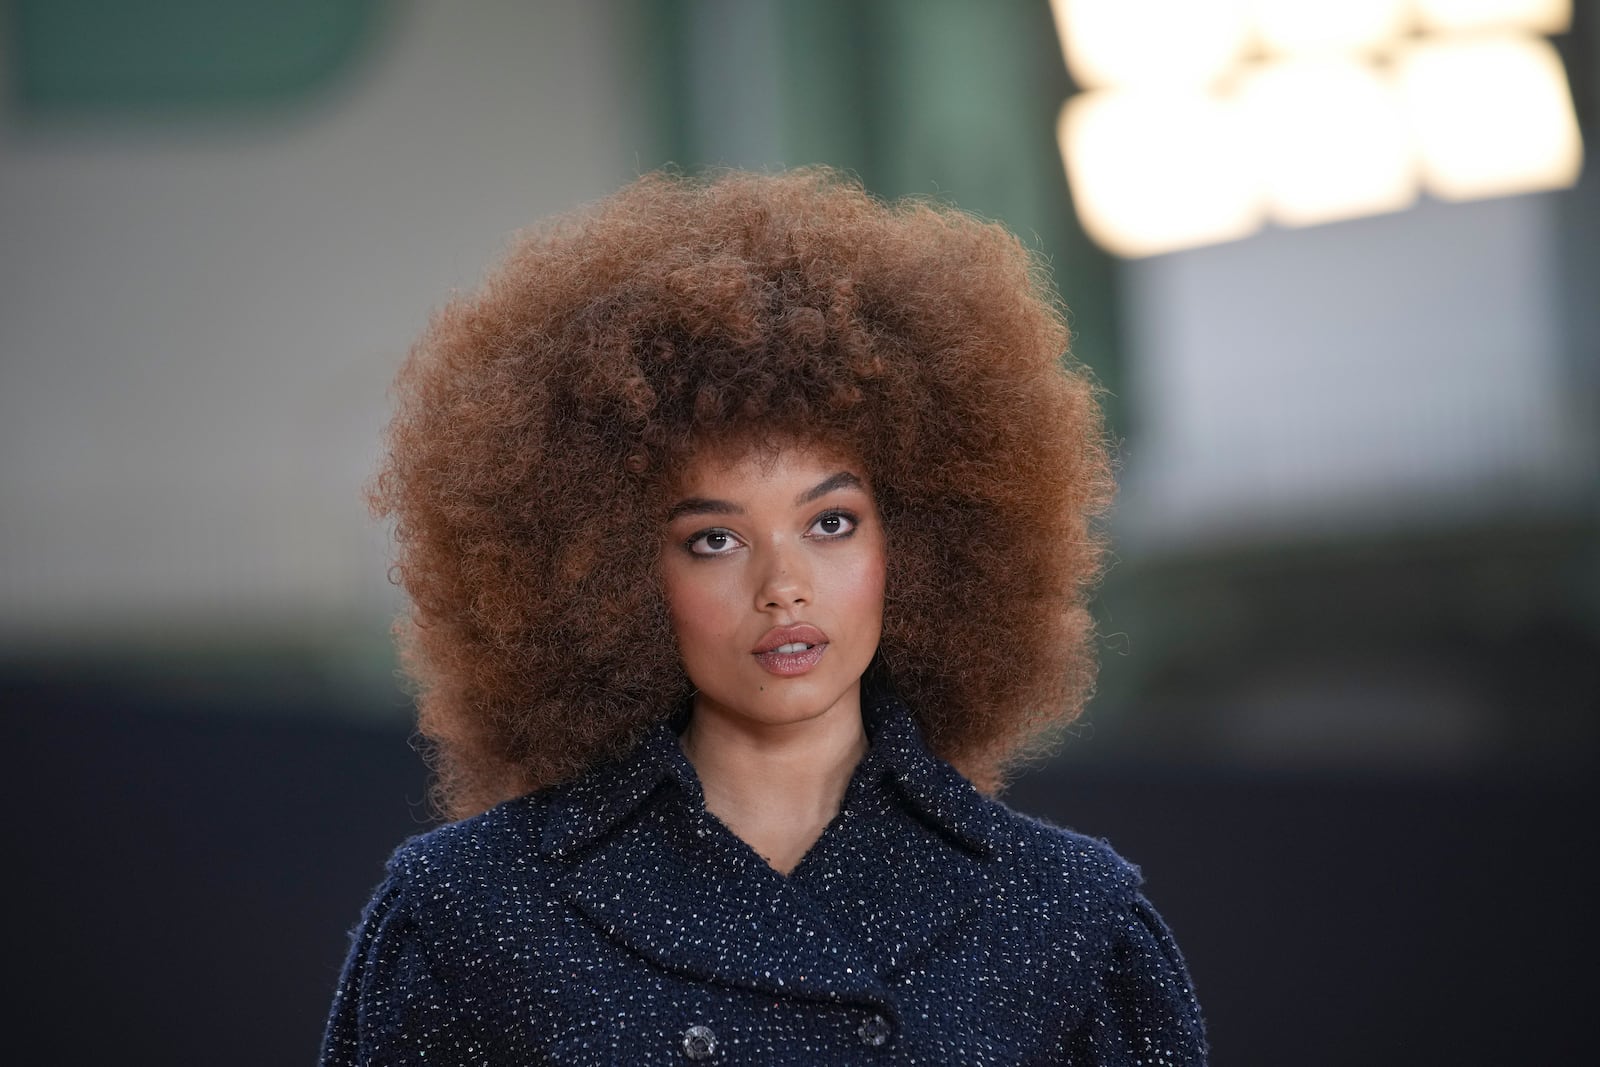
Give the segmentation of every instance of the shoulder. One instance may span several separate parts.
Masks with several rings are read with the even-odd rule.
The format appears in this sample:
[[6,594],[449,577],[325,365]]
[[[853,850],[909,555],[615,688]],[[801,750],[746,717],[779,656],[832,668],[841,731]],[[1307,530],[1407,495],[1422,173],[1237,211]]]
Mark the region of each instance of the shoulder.
[[475,1020],[459,998],[463,990],[475,996],[484,988],[473,961],[487,959],[492,920],[515,921],[519,916],[504,908],[507,882],[537,885],[546,880],[537,869],[539,854],[527,846],[544,820],[548,802],[537,795],[506,803],[475,818],[442,826],[405,841],[388,860],[386,877],[372,895],[354,932],[324,1035],[323,1064],[411,1063],[419,1053],[451,1063],[481,1062],[483,1048],[477,1043]]
[[1018,812],[997,801],[990,802],[996,810],[993,824],[997,829],[1001,847],[1008,849],[1019,866],[1034,872],[1044,881],[1072,891],[1109,898],[1126,897],[1137,892],[1144,881],[1141,871],[1117,852],[1107,841],[1054,825],[1042,819]]
[[975,836],[996,864],[1007,872],[1008,880],[1067,907],[1081,921],[1087,913],[1126,907],[1138,894],[1144,880],[1139,868],[1121,856],[1109,843],[1017,811],[998,800],[979,793],[963,780],[963,805],[971,814],[965,823],[979,831]]
[[[1011,883],[1026,886],[1029,904],[1049,925],[1041,932],[1063,961],[1056,986],[1062,996],[1083,1008],[1084,1017],[1073,1037],[1076,1062],[1111,1063],[1158,1062],[1191,1065],[1206,1062],[1204,1026],[1186,964],[1166,924],[1142,891],[1143,874],[1105,841],[1073,832],[993,802],[996,843],[1011,854],[999,856]],[[1140,1061],[1139,1055],[1162,1049],[1162,1056]]]
[[1142,894],[1143,874],[1107,842],[1016,811],[986,796],[981,802],[987,807],[985,842],[990,851],[990,880],[1002,888],[1012,918],[1051,944],[1075,948],[1074,957],[1091,970],[1104,970],[1132,921],[1146,905]]
[[552,799],[548,790],[508,801],[476,816],[443,825],[405,840],[394,852],[386,864],[390,880],[406,886],[413,901],[473,895],[474,891],[490,892],[509,883],[536,878],[547,864],[539,847],[542,832],[551,817]]
[[1001,882],[1035,903],[1035,910],[1058,915],[1059,909],[1038,909],[1042,897],[1096,910],[1127,902],[1141,886],[1141,873],[1104,842],[1015,811],[1004,803],[979,791],[958,769],[928,749],[912,714],[895,700],[881,700],[872,709],[875,751],[882,755],[901,796],[926,823],[982,859],[990,872],[1001,873]]

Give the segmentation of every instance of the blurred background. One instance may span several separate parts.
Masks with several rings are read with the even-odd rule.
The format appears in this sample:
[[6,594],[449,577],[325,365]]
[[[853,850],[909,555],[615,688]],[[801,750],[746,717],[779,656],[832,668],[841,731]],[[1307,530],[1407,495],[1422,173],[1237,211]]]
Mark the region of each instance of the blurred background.
[[1118,552],[1098,602],[1104,664],[1101,690],[1056,757],[1016,782],[1012,805],[1107,839],[1136,862],[1188,954],[1220,1064],[1531,1064],[1585,1049],[1596,996],[1593,850],[1600,701],[1600,180],[1591,164],[1600,109],[1600,9],[1579,0],[1184,0],[472,0],[451,4],[393,0],[7,0],[0,9],[0,698],[13,749],[4,782],[14,976],[7,1044],[34,1062],[284,1063],[312,1061],[350,928],[396,842],[431,825],[407,699],[390,646],[386,534],[363,510],[393,372],[433,307],[479,278],[513,230],[659,166],[835,164],[883,195],[934,195],[1003,221],[1048,256],[1120,438],[1123,492],[1111,525]]

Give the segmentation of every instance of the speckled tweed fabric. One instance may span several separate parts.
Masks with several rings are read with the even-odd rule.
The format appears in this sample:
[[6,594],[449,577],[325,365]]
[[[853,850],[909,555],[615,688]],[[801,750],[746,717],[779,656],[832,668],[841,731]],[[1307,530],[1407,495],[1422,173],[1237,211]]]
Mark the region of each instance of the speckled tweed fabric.
[[660,726],[626,761],[412,839],[398,849],[354,936],[325,1035],[323,1065],[480,1064],[513,1065],[789,1064],[1074,1065],[1191,1065],[1205,1063],[1202,1021],[1182,959],[1162,921],[1139,890],[1139,874],[1104,844],[1020,815],[976,792],[957,772],[925,750],[910,712],[893,700],[879,700],[867,712],[870,747],[847,789],[841,811],[790,876],[779,875],[705,809],[699,783],[669,727]]

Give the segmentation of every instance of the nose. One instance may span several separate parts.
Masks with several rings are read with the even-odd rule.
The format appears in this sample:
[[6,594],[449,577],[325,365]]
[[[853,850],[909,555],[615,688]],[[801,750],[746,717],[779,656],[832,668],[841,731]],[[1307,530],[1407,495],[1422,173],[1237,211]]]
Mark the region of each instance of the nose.
[[812,594],[809,563],[800,547],[780,543],[772,545],[765,554],[765,564],[756,593],[756,607],[758,611],[782,610],[808,604]]

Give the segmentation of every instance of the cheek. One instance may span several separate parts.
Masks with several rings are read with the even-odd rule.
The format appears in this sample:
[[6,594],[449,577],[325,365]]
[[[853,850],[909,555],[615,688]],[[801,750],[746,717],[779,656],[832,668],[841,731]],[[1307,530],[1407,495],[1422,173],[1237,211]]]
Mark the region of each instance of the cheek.
[[871,551],[864,554],[849,565],[831,570],[833,594],[829,599],[842,607],[857,627],[881,628],[886,580],[886,562],[881,551]]
[[721,576],[695,572],[682,564],[664,569],[664,592],[669,611],[669,616],[682,653],[688,659],[699,647],[722,638],[730,628],[728,591],[716,579]]

